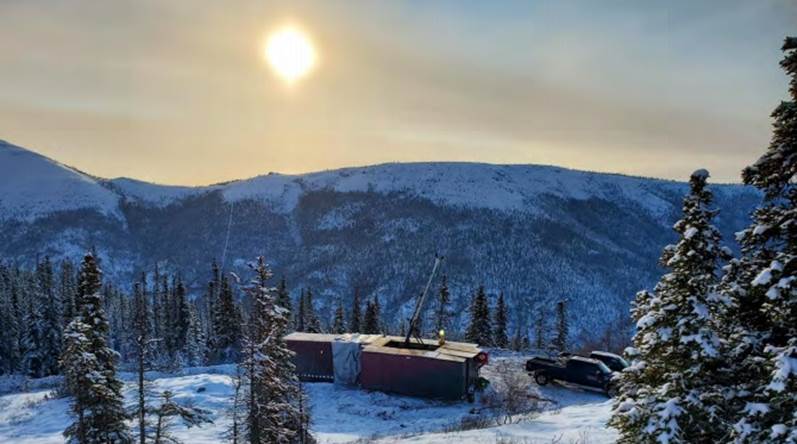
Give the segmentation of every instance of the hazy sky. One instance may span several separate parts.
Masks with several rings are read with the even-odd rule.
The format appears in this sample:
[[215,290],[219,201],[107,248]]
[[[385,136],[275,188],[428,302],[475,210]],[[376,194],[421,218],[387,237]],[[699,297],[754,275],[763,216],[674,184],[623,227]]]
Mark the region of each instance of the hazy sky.
[[[716,181],[738,181],[738,171],[761,153],[769,141],[771,111],[786,92],[786,78],[777,64],[784,35],[797,33],[797,3],[792,0],[751,1],[460,1],[333,1],[301,2],[189,0],[83,1],[0,0],[0,138],[35,150],[102,177],[125,176],[171,184],[204,184],[276,171],[290,173],[391,161],[447,160],[554,164],[574,168],[683,179],[698,166],[710,169]],[[270,71],[262,56],[267,33],[285,23],[298,24],[310,34],[321,58],[313,74],[290,87]]]

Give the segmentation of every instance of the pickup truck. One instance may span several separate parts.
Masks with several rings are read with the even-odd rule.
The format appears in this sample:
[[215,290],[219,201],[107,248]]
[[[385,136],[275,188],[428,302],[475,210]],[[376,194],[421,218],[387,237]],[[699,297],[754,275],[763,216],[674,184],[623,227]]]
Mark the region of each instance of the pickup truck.
[[539,385],[545,385],[552,381],[560,381],[600,390],[611,396],[615,393],[612,381],[613,372],[603,363],[599,360],[577,356],[563,356],[555,359],[537,356],[526,361],[526,370]]
[[604,363],[609,369],[615,372],[620,372],[629,366],[628,362],[623,358],[619,355],[607,352],[599,351],[592,351],[589,357],[600,361]]

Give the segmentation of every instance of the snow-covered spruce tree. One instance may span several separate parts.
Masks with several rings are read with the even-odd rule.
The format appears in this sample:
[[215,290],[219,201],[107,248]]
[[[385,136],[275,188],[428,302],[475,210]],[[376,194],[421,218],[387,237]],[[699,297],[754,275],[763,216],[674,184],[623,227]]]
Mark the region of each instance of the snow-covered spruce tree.
[[568,348],[569,327],[566,301],[562,300],[557,303],[556,320],[557,323],[556,328],[556,335],[553,341],[553,347],[560,352],[566,352]]
[[503,292],[500,292],[495,311],[493,340],[496,347],[503,348],[507,348],[509,344],[507,330],[508,314]]
[[64,259],[61,264],[60,271],[60,275],[59,294],[62,306],[63,324],[65,327],[77,314],[76,304],[77,290],[77,274],[73,263],[68,259]]
[[187,361],[188,351],[187,349],[189,337],[189,331],[191,327],[191,314],[190,305],[187,298],[185,285],[179,275],[174,281],[169,310],[171,314],[170,318],[167,322],[169,334],[169,343],[171,366],[174,368],[179,368],[185,365]]
[[321,333],[322,331],[320,320],[315,310],[312,291],[308,289],[305,293],[305,300],[303,305],[304,311],[304,316],[305,331],[309,333]]
[[275,304],[275,289],[267,286],[272,274],[261,256],[253,267],[256,275],[246,290],[253,301],[251,321],[247,327],[243,350],[243,359],[240,364],[244,380],[243,402],[245,406],[244,433],[248,442],[253,444],[268,443],[292,443],[302,436],[299,432],[307,422],[306,411],[300,411],[302,392],[295,373],[295,367],[292,361],[293,354],[287,347],[284,336],[288,328],[288,320],[285,309]]
[[633,346],[627,350],[632,362],[631,367],[622,373],[611,424],[620,431],[622,443],[667,443],[720,442],[727,439],[727,428],[723,421],[723,399],[718,384],[723,364],[716,314],[722,305],[717,291],[719,261],[728,257],[728,252],[720,244],[720,234],[711,222],[717,211],[711,209],[712,194],[706,187],[707,171],[698,169],[690,178],[690,193],[684,198],[683,217],[673,227],[680,237],[676,244],[665,247],[659,262],[670,271],[662,276],[653,292],[642,291],[637,295],[632,312],[638,323]]
[[62,307],[60,296],[55,287],[53,269],[49,258],[45,258],[43,262],[38,266],[36,272],[38,293],[44,303],[42,314],[43,329],[41,370],[43,375],[54,375],[60,372],[58,358],[61,353],[63,328],[62,319]]
[[86,254],[81,265],[78,292],[78,315],[68,326],[65,334],[66,338],[61,360],[67,388],[74,398],[72,409],[76,420],[63,432],[69,443],[90,444],[125,444],[133,442],[125,423],[126,417],[123,405],[122,384],[117,378],[115,365],[116,353],[107,346],[106,339],[109,332],[109,325],[102,307],[99,291],[101,286],[101,273],[93,254]]
[[469,310],[470,318],[467,330],[465,336],[466,340],[484,346],[491,346],[493,343],[493,336],[489,306],[484,286],[480,286],[473,298]]
[[191,366],[197,366],[204,365],[207,351],[206,348],[206,340],[201,320],[198,313],[199,309],[195,304],[189,304],[189,327],[186,348],[186,355],[187,363]]
[[751,226],[737,234],[742,256],[728,264],[723,281],[723,291],[732,301],[723,321],[730,325],[728,335],[734,394],[730,404],[735,414],[733,436],[736,442],[764,442],[797,443],[797,186],[794,181],[797,170],[797,37],[786,38],[782,48],[786,55],[780,64],[790,77],[789,100],[781,102],[773,112],[773,134],[769,148],[754,164],[744,169],[742,175],[744,183],[759,188],[764,194],[763,204],[755,210]]
[[277,287],[276,303],[285,309],[287,314],[287,318],[291,319],[293,309],[291,301],[290,294],[287,287],[286,279],[283,277],[280,281]]
[[213,326],[214,337],[212,343],[212,355],[215,362],[228,362],[236,360],[240,350],[241,334],[242,336],[241,327],[242,322],[241,313],[237,306],[232,287],[227,276],[223,274],[220,279],[220,289],[218,292],[218,300],[214,303]]
[[450,304],[450,292],[448,287],[447,276],[443,275],[441,282],[440,288],[438,293],[437,304],[435,315],[435,333],[439,332],[439,331],[448,329],[450,322],[451,315],[449,306]]
[[294,329],[299,332],[306,332],[306,315],[307,311],[305,307],[306,299],[305,295],[305,291],[306,290],[302,289],[299,296],[298,302],[298,306],[296,312],[294,316]]
[[546,319],[544,306],[540,305],[535,322],[535,348],[538,350],[544,350],[547,346],[548,341],[547,340]]
[[375,296],[372,301],[367,302],[364,316],[362,332],[366,334],[377,334],[381,333],[380,322],[381,324],[380,313],[380,308],[378,300]]
[[25,320],[25,332],[22,345],[25,352],[23,358],[23,367],[28,376],[39,377],[51,375],[58,373],[58,357],[61,351],[62,331],[61,304],[53,284],[53,272],[49,257],[45,259],[37,265],[34,275],[33,289],[30,302],[30,309]]
[[346,333],[345,313],[342,305],[339,300],[335,313],[332,328],[332,332],[337,334],[341,334]]
[[0,374],[11,374],[16,373],[19,369],[21,361],[21,351],[19,341],[21,325],[19,315],[17,308],[16,295],[16,285],[15,281],[12,277],[12,272],[10,268],[0,263],[0,328],[2,332],[0,335]]
[[355,288],[350,317],[349,327],[349,331],[353,333],[360,333],[362,328],[361,323],[361,318],[362,314],[361,303],[359,288]]

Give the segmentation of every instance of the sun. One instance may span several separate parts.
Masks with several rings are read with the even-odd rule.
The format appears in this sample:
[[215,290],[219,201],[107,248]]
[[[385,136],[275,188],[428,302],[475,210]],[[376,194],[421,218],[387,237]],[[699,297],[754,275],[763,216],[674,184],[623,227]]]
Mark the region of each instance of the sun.
[[310,39],[305,33],[293,26],[286,26],[275,31],[267,38],[265,49],[265,58],[277,75],[289,83],[292,83],[305,76],[314,68],[317,59],[316,52]]

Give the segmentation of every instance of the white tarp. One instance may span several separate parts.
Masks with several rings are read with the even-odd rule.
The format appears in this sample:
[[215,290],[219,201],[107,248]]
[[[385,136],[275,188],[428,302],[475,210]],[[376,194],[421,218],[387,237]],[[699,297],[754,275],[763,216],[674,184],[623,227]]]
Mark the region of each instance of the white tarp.
[[357,383],[358,378],[360,371],[360,356],[361,344],[357,341],[338,340],[332,342],[333,365],[334,371],[334,381],[336,384],[349,385],[353,385]]

